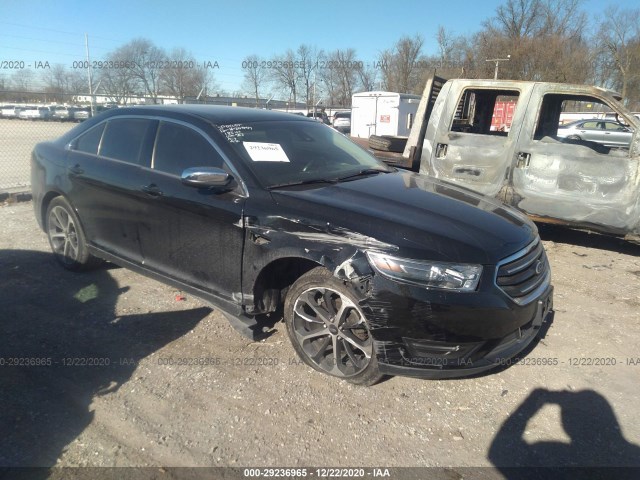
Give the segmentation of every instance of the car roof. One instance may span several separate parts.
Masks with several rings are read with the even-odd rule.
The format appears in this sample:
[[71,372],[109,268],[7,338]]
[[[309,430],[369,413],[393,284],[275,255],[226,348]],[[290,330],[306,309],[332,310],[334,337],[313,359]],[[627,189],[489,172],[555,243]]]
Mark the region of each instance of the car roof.
[[591,118],[587,119],[581,119],[572,121],[561,126],[565,127],[568,127],[588,122],[599,122],[606,121],[603,119],[594,118]]
[[128,107],[113,110],[113,116],[128,115],[137,115],[141,114],[152,115],[164,113],[166,114],[177,113],[196,116],[209,121],[215,124],[230,124],[261,121],[282,121],[294,119],[298,121],[306,121],[306,118],[299,116],[294,116],[288,113],[245,107],[234,107],[228,106],[206,105],[183,104],[181,105],[156,105]]

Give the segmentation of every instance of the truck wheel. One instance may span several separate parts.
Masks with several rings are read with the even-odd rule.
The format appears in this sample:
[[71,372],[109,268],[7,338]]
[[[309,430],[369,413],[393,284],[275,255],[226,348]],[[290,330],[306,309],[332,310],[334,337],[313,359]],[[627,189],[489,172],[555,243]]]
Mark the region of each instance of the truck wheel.
[[292,286],[286,297],[284,315],[287,331],[294,348],[304,362],[318,371],[341,378],[353,384],[368,386],[373,385],[381,379],[367,320],[355,297],[348,287],[323,267],[318,267],[301,276]]
[[53,199],[49,204],[46,215],[46,226],[49,242],[56,259],[64,268],[73,271],[87,270],[98,265],[103,261],[89,254],[86,243],[86,238],[78,218],[70,204],[64,198],[59,196]]

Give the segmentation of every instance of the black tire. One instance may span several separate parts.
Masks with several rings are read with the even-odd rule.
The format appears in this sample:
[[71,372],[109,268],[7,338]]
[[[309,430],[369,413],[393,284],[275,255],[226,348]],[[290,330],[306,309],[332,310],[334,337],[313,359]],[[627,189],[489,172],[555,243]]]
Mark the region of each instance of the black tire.
[[580,136],[576,135],[570,135],[566,137],[569,140],[576,140],[578,141],[582,140]]
[[408,138],[401,137],[389,136],[382,136],[372,135],[369,139],[369,147],[375,150],[392,152],[401,153],[403,152]]
[[57,261],[66,269],[73,271],[88,270],[97,266],[103,262],[89,253],[86,242],[86,238],[80,222],[72,207],[65,198],[60,196],[53,199],[48,206],[45,219],[45,227],[51,248]]
[[[367,320],[358,304],[357,297],[349,287],[323,267],[318,267],[301,276],[290,289],[285,300],[284,317],[289,337],[296,352],[305,363],[320,372],[339,377],[353,384],[367,386],[375,384],[383,377],[379,371]],[[335,350],[339,352],[337,362],[334,354]]]

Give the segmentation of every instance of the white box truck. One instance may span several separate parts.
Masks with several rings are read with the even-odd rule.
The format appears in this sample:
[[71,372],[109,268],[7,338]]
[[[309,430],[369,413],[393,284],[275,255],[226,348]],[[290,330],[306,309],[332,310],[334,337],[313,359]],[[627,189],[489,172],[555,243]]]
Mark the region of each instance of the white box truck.
[[422,96],[409,94],[380,91],[372,91],[353,94],[352,102],[351,137],[368,138],[372,135],[383,135],[408,137]]

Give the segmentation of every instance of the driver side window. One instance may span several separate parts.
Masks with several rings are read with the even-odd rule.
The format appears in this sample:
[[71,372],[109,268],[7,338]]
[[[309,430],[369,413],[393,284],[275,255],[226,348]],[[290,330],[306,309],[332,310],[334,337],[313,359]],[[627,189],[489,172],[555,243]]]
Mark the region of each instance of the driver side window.
[[161,122],[157,135],[152,168],[173,175],[180,176],[184,170],[188,168],[205,166],[223,168],[224,162],[223,158],[202,134],[186,126],[170,122]]

